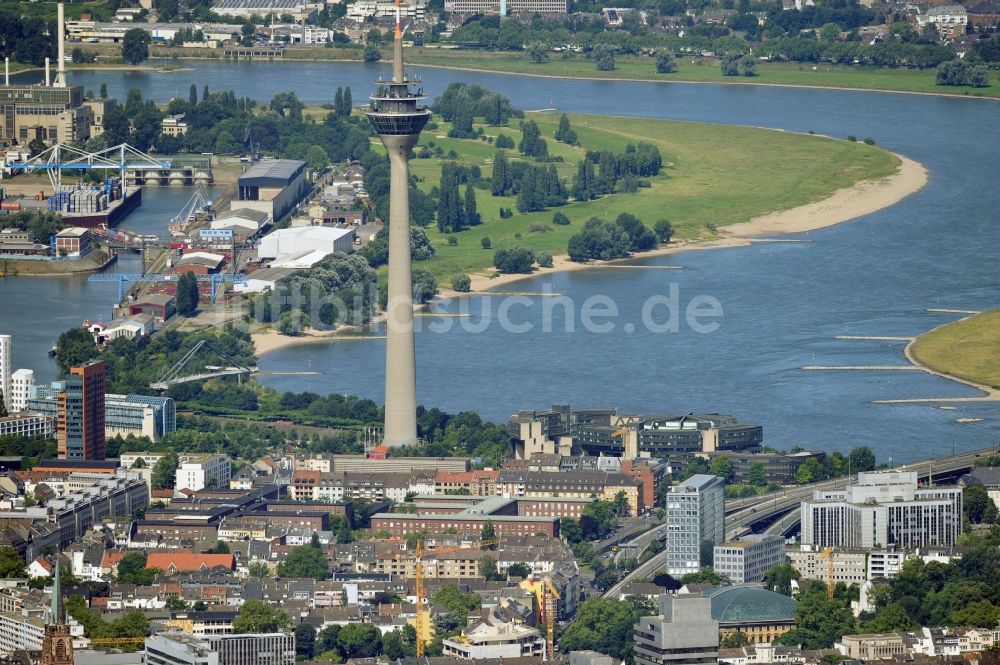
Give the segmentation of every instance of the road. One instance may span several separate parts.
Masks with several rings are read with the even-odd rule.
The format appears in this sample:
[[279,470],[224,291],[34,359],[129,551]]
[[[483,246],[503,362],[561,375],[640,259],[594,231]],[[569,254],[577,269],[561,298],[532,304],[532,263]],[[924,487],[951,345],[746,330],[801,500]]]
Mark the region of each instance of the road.
[[[726,535],[730,540],[753,532],[754,524],[778,517],[763,533],[784,536],[798,527],[799,518],[799,506],[804,499],[811,497],[813,492],[844,489],[852,477],[845,477],[802,486],[786,487],[779,491],[726,503]],[[962,470],[970,468],[978,457],[995,452],[991,447],[983,450],[972,451],[941,459],[923,461],[893,468],[898,471],[917,471],[919,480],[926,482],[929,477],[946,477]],[[666,563],[666,550],[643,563],[603,594],[604,598],[616,598],[624,587],[633,582],[649,578],[661,571]],[[649,539],[665,532],[665,526],[660,526],[629,541],[622,540],[622,545],[635,543],[645,549]]]

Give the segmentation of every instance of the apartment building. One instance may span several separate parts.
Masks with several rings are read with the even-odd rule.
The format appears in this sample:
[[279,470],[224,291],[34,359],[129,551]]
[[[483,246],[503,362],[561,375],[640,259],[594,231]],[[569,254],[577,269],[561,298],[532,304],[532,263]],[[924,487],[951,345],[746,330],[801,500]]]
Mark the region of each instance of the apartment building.
[[641,618],[634,628],[634,657],[636,665],[701,664],[717,663],[719,659],[719,623],[712,618],[712,599],[698,596],[682,596],[662,595],[659,600],[659,615]]
[[149,665],[295,665],[295,641],[293,635],[284,633],[211,635],[194,635],[178,632],[167,632],[148,637],[145,642],[145,662]]
[[189,489],[197,491],[207,488],[227,488],[232,474],[232,465],[229,456],[218,454],[185,454],[180,460],[176,473],[175,489]]
[[20,411],[4,417],[0,417],[0,436],[43,437],[49,438],[53,436],[54,430],[54,422],[51,417],[33,412],[25,411]]
[[641,483],[630,476],[620,473],[611,473],[600,471],[575,471],[555,473],[505,470],[501,472],[497,481],[497,490],[499,495],[506,498],[535,497],[558,497],[599,499],[607,501],[614,501],[619,492],[624,494],[631,515],[638,515],[640,508],[639,504]]
[[33,370],[27,369],[18,369],[11,374],[9,388],[4,388],[4,396],[8,395],[7,390],[9,389],[9,397],[8,412],[14,412],[23,411],[27,409],[27,400],[31,397],[35,382]]

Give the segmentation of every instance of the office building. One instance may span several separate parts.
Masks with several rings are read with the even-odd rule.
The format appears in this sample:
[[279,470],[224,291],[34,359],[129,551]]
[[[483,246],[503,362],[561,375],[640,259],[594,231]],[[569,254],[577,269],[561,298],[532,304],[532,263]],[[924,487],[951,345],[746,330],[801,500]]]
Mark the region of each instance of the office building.
[[0,335],[0,389],[5,406],[8,411],[14,411],[11,399],[12,336],[8,335]]
[[667,573],[675,577],[700,571],[700,553],[702,543],[707,541],[713,544],[724,542],[725,503],[723,479],[715,475],[697,474],[670,489],[666,498],[666,523]]
[[716,572],[727,576],[733,584],[743,584],[762,581],[770,567],[785,562],[784,545],[783,539],[775,536],[755,535],[742,540],[730,542],[715,546],[713,556],[713,568]]
[[802,544],[820,547],[842,547],[870,549],[889,546],[905,549],[933,546],[955,546],[962,529],[962,488],[957,486],[918,487],[916,472],[889,471],[860,473],[857,482],[840,491],[814,491],[812,499],[801,504]]
[[151,636],[145,640],[145,662],[149,665],[295,665],[295,641],[293,635],[285,633],[198,635],[172,631]]
[[[27,400],[31,397],[34,386],[34,374],[33,370],[27,369],[18,369],[11,374],[8,411],[13,412],[22,411],[27,409]],[[4,395],[7,396],[6,390]]]
[[105,410],[104,365],[103,361],[92,361],[83,365],[71,368],[65,382],[65,389],[57,398],[57,408],[56,431],[59,457],[63,459],[78,460],[103,460],[105,456]]
[[176,407],[173,398],[157,396],[107,394],[105,398],[105,426],[106,436],[112,437],[118,435],[125,437],[130,435],[147,437],[154,442],[176,430]]
[[569,10],[568,0],[445,0],[445,11],[452,13],[465,13],[488,14],[506,16],[513,14],[566,14]]
[[659,615],[641,618],[634,628],[634,658],[636,665],[653,665],[717,663],[719,658],[719,623],[712,618],[712,599],[698,596],[683,596],[661,595],[659,601]]
[[867,579],[866,567],[868,551],[860,548],[836,548],[824,557],[820,558],[825,548],[816,546],[802,545],[786,547],[785,555],[789,562],[799,572],[801,581],[813,580],[828,582],[832,573],[833,583],[842,582],[847,585],[860,584]]

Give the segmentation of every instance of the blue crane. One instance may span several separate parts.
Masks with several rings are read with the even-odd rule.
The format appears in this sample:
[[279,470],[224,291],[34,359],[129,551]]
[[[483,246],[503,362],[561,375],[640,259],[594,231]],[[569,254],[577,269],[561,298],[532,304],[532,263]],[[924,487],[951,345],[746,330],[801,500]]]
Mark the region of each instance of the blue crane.
[[[148,283],[177,282],[181,276],[173,274],[149,273],[142,274],[136,273],[102,273],[92,275],[88,278],[88,282],[118,282],[118,302],[124,301],[127,282]],[[206,282],[211,284],[211,302],[216,303],[219,292],[219,286],[224,283],[241,284],[247,284],[247,279],[244,275],[220,274],[196,275],[197,282]]]

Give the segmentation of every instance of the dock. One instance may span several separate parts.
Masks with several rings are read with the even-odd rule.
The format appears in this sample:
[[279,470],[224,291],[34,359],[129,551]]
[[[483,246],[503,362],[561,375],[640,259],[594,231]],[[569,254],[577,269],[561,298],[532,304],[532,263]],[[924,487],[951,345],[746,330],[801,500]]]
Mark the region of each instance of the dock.
[[801,369],[813,371],[923,371],[921,368],[910,365],[867,365],[845,366],[832,366],[810,365],[801,368]]
[[914,340],[914,337],[898,336],[865,336],[845,335],[835,336],[835,339],[842,340],[871,341],[892,341],[909,342]]

